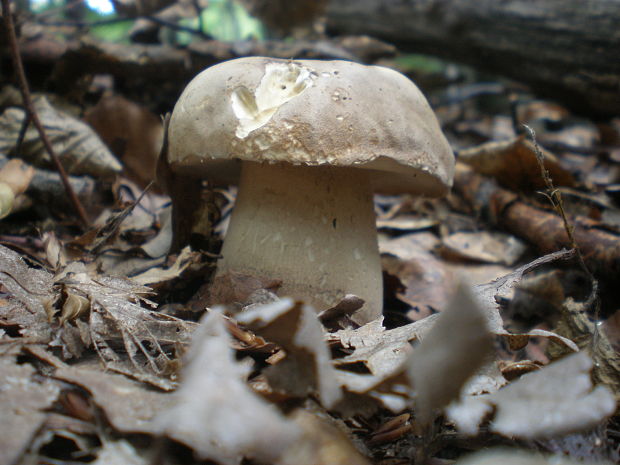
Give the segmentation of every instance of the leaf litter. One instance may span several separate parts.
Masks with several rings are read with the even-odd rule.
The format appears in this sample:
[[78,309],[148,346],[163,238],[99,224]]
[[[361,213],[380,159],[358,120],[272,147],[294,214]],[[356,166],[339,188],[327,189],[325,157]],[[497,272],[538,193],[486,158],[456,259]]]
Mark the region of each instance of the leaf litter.
[[[563,268],[574,252],[560,251],[533,260],[532,247],[544,243],[540,250],[550,252],[563,242],[561,223],[548,235],[549,218],[555,215],[527,194],[542,186],[532,143],[514,132],[510,119],[497,114],[487,119],[451,121],[460,158],[486,179],[470,177],[459,162],[456,194],[444,202],[385,196],[376,198],[386,283],[385,317],[359,327],[348,317],[362,304],[352,295],[319,316],[303,303],[277,297],[279,282],[233,276],[208,284],[209,269],[202,254],[187,247],[168,257],[174,227],[166,197],[149,192],[140,197],[140,188],[123,179],[115,185],[116,209],[105,208],[93,232],[65,248],[61,238],[73,235],[61,227],[37,240],[12,243],[21,254],[0,246],[0,411],[10,430],[19,422],[21,431],[2,430],[12,456],[0,456],[0,463],[59,462],[57,444],[71,444],[64,463],[193,463],[205,459],[219,463],[330,464],[388,464],[421,463],[419,451],[439,451],[430,463],[570,463],[568,459],[491,449],[485,455],[461,456],[460,444],[475,450],[497,441],[577,457],[576,444],[598,445],[599,454],[584,454],[585,461],[603,463],[616,453],[604,451],[618,426],[613,414],[618,390],[617,317],[601,321],[574,295],[554,289],[534,294],[535,280],[544,281],[547,270]],[[618,228],[611,222],[617,213],[612,186],[586,197],[579,182],[603,185],[616,181],[606,157],[586,157],[560,150],[543,150],[544,163],[562,192],[574,199],[567,207],[579,220],[588,261],[613,270]],[[86,176],[114,175],[119,168],[92,131],[40,98],[36,102],[56,143],[71,141]],[[538,102],[519,106],[519,119],[538,128],[541,143],[569,143],[593,150],[600,142],[598,125],[573,122],[559,131],[545,130],[545,120],[553,110]],[[537,326],[517,326],[511,307],[518,300],[529,308],[532,296],[549,298],[549,307],[562,316],[532,313]],[[14,120],[3,142],[13,156],[16,134],[24,122],[21,108],[10,108],[0,123]],[[132,173],[144,186],[152,178],[153,144],[149,143],[151,155],[134,157],[133,172],[149,160],[147,173]],[[124,131],[123,125],[108,142],[121,135],[128,146],[142,148],[141,131]],[[17,384],[33,397],[17,414],[11,403],[17,403]],[[620,141],[617,120],[608,130],[607,145]],[[476,147],[468,151],[464,132],[475,134]],[[40,150],[28,129],[25,149]],[[492,179],[520,194],[491,187]],[[456,290],[463,274],[471,284]],[[199,288],[190,276],[202,273]],[[227,302],[226,310],[205,308]],[[476,435],[470,443],[463,433]],[[156,132],[160,122],[150,119]]]

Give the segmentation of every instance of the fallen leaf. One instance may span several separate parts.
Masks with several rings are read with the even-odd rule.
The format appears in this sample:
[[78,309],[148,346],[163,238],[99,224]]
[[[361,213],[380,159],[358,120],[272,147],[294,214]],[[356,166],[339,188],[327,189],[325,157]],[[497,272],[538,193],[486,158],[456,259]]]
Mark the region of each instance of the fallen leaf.
[[102,140],[122,161],[132,178],[136,180],[144,187],[155,178],[156,165],[163,136],[163,129],[161,120],[147,109],[119,95],[102,96],[97,104],[86,113],[84,119],[98,134]]
[[236,318],[239,323],[244,325],[267,340],[276,343],[285,350],[287,355],[285,359],[269,368],[265,373],[274,389],[281,389],[294,395],[304,396],[316,390],[323,407],[332,408],[341,397],[340,387],[336,378],[329,351],[324,338],[324,331],[314,309],[301,303],[285,298],[272,303],[261,305],[254,305],[240,313]]
[[[493,449],[476,452],[458,460],[454,465],[494,465],[498,464],[507,465],[587,465],[587,462],[577,462],[561,456],[546,456],[538,453],[534,453],[526,451],[511,449],[497,448]],[[606,464],[597,461],[597,465],[604,465]]]
[[18,364],[14,356],[0,356],[0,417],[0,464],[15,464],[21,456],[31,445],[35,435],[46,419],[47,414],[45,412],[56,400],[60,391],[59,386],[54,382],[48,379],[36,380],[34,367],[26,364]]
[[123,375],[103,372],[98,364],[79,364],[72,366],[66,365],[59,360],[51,361],[56,367],[53,377],[80,387],[84,389],[92,395],[92,401],[104,411],[107,419],[115,430],[125,433],[141,433],[158,434],[162,431],[154,422],[157,415],[172,405],[173,401],[172,395],[150,389],[142,383],[129,379]]
[[277,465],[370,465],[369,461],[357,450],[343,432],[325,418],[320,418],[316,415],[303,410],[299,409],[293,414],[292,419],[301,431],[300,436],[286,450],[281,458],[275,464]]
[[152,462],[148,458],[144,457],[127,441],[123,440],[117,441],[104,441],[103,445],[97,453],[97,459],[90,464],[95,465],[108,465],[112,464],[135,465],[147,465]]
[[462,259],[480,262],[504,264],[510,266],[516,263],[527,249],[526,244],[512,235],[499,232],[493,232],[483,231],[481,232],[460,232],[454,233],[442,238],[442,254],[452,257],[456,257]]
[[583,352],[579,352],[547,366],[538,371],[523,375],[520,379],[491,394],[464,398],[448,407],[446,412],[450,420],[454,422],[460,431],[466,434],[475,434],[478,430],[478,426],[485,416],[494,413],[489,429],[506,436],[530,439],[555,436],[588,429],[599,423],[614,412],[616,408],[616,401],[611,391],[603,385],[598,385],[593,390],[589,372],[593,366],[592,360]]
[[[477,172],[481,174],[494,177],[501,185],[517,191],[534,191],[545,187],[544,181],[540,175],[540,168],[536,157],[536,153],[533,143],[523,135],[509,140],[489,142],[476,147],[459,151],[459,162],[469,165]],[[541,147],[545,167],[548,171],[556,186],[574,186],[575,181],[571,173],[564,169],[554,155]]]
[[407,372],[412,382],[415,393],[415,407],[417,420],[423,424],[427,424],[434,418],[433,414],[458,397],[462,387],[489,358],[493,351],[494,336],[487,327],[487,317],[465,285],[461,284],[445,311],[440,314],[432,328],[409,357]]
[[[52,146],[68,173],[79,175],[84,174],[99,178],[105,178],[110,179],[123,168],[118,161],[109,151],[92,129],[86,124],[61,111],[54,108],[45,97],[38,97],[33,100],[35,108]],[[25,112],[22,108],[10,107],[0,117],[0,152],[9,153],[14,151],[25,117]],[[39,134],[34,125],[30,124],[25,134],[21,149],[21,158],[38,167],[52,167],[52,162],[42,143]]]
[[211,311],[202,319],[200,327],[194,335],[192,345],[189,351],[181,385],[174,395],[173,405],[157,417],[156,423],[163,433],[193,449],[198,456],[226,465],[238,465],[244,457],[251,458],[269,463],[275,461],[286,450],[299,434],[298,427],[252,391],[245,382],[252,366],[235,360],[233,351],[230,347],[231,341],[222,316],[216,311]]

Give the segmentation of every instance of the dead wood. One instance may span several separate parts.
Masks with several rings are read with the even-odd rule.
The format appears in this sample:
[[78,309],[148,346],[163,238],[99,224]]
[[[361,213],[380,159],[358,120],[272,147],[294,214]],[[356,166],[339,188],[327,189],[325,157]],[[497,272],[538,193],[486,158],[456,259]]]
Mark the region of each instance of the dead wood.
[[[379,57],[393,55],[395,47],[367,37],[346,37],[335,40],[303,40],[291,42],[277,40],[225,42],[215,40],[195,41],[184,49],[166,45],[140,44],[119,44],[99,42],[92,39],[59,41],[52,36],[44,34],[29,38],[24,36],[20,43],[20,53],[27,69],[36,70],[38,76],[44,76],[45,81],[37,84],[64,94],[74,93],[88,83],[88,77],[99,74],[111,75],[115,80],[117,90],[136,101],[152,100],[162,103],[167,108],[171,108],[181,89],[198,73],[208,67],[223,61],[244,56],[268,56],[287,59],[340,59],[367,62],[375,60]],[[5,61],[9,51],[0,46],[0,58]]]
[[555,98],[576,109],[601,115],[613,115],[620,113],[620,61],[617,56],[620,45],[620,30],[617,25],[620,17],[620,3],[614,0],[587,1],[573,0],[509,0],[505,1],[485,0],[474,1],[462,0],[332,0],[327,9],[328,29],[338,34],[358,34],[362,32],[394,43],[403,51],[431,54],[502,74],[528,84],[538,93]]
[[[460,164],[455,177],[454,189],[476,209],[485,213],[498,225],[512,233],[528,241],[537,248],[540,253],[550,253],[563,248],[571,248],[562,218],[553,211],[541,209],[527,203],[517,194],[499,187],[492,181],[477,174]],[[580,249],[588,268],[598,277],[615,276],[620,270],[620,237],[604,229],[601,224],[587,217],[576,216],[568,219],[574,228],[573,233],[577,245]]]

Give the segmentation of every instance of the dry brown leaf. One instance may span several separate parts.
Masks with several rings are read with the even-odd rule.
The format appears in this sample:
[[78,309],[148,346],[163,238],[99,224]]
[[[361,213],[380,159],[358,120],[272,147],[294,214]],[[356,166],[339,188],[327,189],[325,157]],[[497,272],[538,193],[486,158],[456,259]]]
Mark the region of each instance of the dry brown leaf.
[[267,340],[276,343],[284,349],[287,355],[284,360],[269,368],[265,373],[274,389],[281,389],[293,395],[304,396],[316,390],[321,403],[327,408],[333,407],[341,398],[341,390],[336,378],[329,351],[324,338],[324,331],[313,308],[286,298],[269,304],[251,306],[237,316],[237,321],[246,326]]
[[[385,330],[381,318],[356,329],[348,329],[326,334],[329,345],[340,345],[346,349],[354,349],[350,355],[334,360],[334,364],[339,368],[338,375],[341,384],[349,391],[362,394],[367,393],[394,377],[404,369],[403,364],[411,351],[410,343],[415,340],[424,340],[441,314],[434,314],[410,324],[390,330]],[[483,311],[487,326],[491,332],[506,339],[515,349],[524,347],[532,336],[544,337],[552,340],[572,351],[578,351],[577,346],[573,342],[554,333],[542,330],[533,330],[524,334],[512,334],[504,329],[495,296],[504,294],[521,280],[524,274],[542,264],[572,255],[565,251],[540,258],[490,283],[474,286],[472,290],[476,303]],[[474,379],[479,386],[478,392],[485,386],[489,389],[499,388],[498,375],[481,373]],[[396,413],[404,403],[398,402],[391,406]],[[468,389],[476,391],[475,385]],[[366,374],[360,371],[362,365]]]
[[388,240],[380,240],[379,247],[382,257],[383,268],[390,274],[397,277],[406,288],[402,291],[397,293],[396,297],[411,306],[430,307],[439,310],[444,309],[449,299],[451,290],[456,286],[455,276],[431,251],[440,241],[431,233],[415,233]]
[[412,382],[415,394],[416,419],[423,424],[427,424],[432,421],[436,412],[458,397],[462,387],[489,358],[493,351],[494,337],[487,326],[487,317],[465,284],[461,284],[445,311],[440,314],[432,328],[425,336],[420,345],[416,347],[407,364],[407,372]]
[[[586,462],[574,461],[562,456],[547,456],[540,454],[525,451],[510,449],[495,448],[474,453],[458,460],[454,465],[495,465],[499,464],[506,465],[588,465]],[[597,462],[597,465],[611,465],[611,463]]]
[[[545,188],[544,181],[540,175],[540,168],[536,156],[534,146],[531,141],[523,136],[520,136],[509,140],[496,142],[490,142],[465,150],[459,151],[459,162],[469,165],[477,172],[481,174],[494,177],[500,184],[513,190],[530,191]],[[575,181],[571,173],[564,169],[553,154],[541,148],[544,159],[544,164],[556,186],[574,186]]]
[[460,232],[454,233],[442,238],[442,253],[451,257],[480,262],[504,264],[510,266],[516,263],[527,249],[526,244],[512,235],[494,231],[492,232],[482,231],[484,232]]
[[134,283],[141,285],[152,285],[157,284],[174,279],[179,277],[183,271],[193,263],[200,254],[197,252],[192,252],[189,246],[185,246],[177,256],[173,264],[165,268],[161,267],[154,267],[130,278]]
[[16,328],[21,337],[27,338],[29,342],[48,343],[52,337],[52,333],[47,314],[48,304],[56,299],[52,288],[53,284],[53,276],[46,271],[29,266],[19,254],[3,246],[0,246],[0,283],[6,290],[6,303],[0,306],[0,326]]
[[87,112],[84,118],[86,122],[92,126],[99,136],[115,155],[119,157],[132,178],[138,181],[143,188],[155,178],[155,170],[163,135],[163,129],[161,120],[147,109],[118,95],[103,96],[100,101],[91,109]]
[[493,431],[507,436],[531,439],[555,436],[588,429],[594,427],[615,411],[616,403],[614,396],[606,386],[599,385],[592,389],[590,374],[594,362],[583,352],[579,352],[549,365],[542,369],[525,375],[497,392],[491,394],[464,398],[459,403],[448,406],[447,415],[464,434],[475,434],[478,430],[478,426],[485,416],[495,412],[489,428]]
[[235,360],[230,337],[226,329],[223,317],[215,310],[204,316],[199,329],[195,332],[180,387],[174,395],[173,405],[157,417],[156,424],[169,437],[189,446],[202,458],[212,460],[224,465],[238,465],[244,457],[268,463],[274,462],[299,434],[298,427],[252,391],[245,382],[252,366]]
[[[35,108],[53,147],[68,173],[77,175],[84,174],[100,178],[110,179],[123,168],[120,164],[89,126],[67,114],[55,109],[44,96],[33,99]],[[0,117],[0,152],[9,154],[15,150],[15,146],[25,118],[25,110],[13,107],[7,109]],[[22,145],[21,157],[38,167],[51,167],[51,161],[46,151],[35,127],[31,124],[26,132]]]
[[[328,341],[332,344],[338,343],[345,349],[355,349],[353,353],[343,358],[334,360],[334,364],[339,368],[338,373],[339,382],[349,391],[360,394],[367,393],[388,379],[404,371],[404,363],[412,351],[411,342],[417,339],[421,339],[431,328],[439,315],[434,315],[410,324],[389,330],[384,329],[382,318],[373,321],[357,329],[342,330],[328,335]],[[398,409],[404,407],[404,403],[399,403],[386,407]],[[368,374],[360,373],[359,365],[363,365]],[[350,370],[353,366],[358,366],[357,371]]]
[[300,436],[285,452],[275,465],[370,465],[369,461],[354,447],[344,433],[328,421],[306,411],[299,409],[293,414],[292,419],[302,432]]
[[78,386],[89,392],[92,396],[92,401],[105,412],[107,419],[115,430],[125,433],[140,433],[159,434],[160,430],[153,421],[157,414],[172,405],[173,399],[171,395],[149,389],[142,383],[134,381],[122,375],[104,372],[98,364],[79,364],[71,366],[66,365],[61,361],[48,356],[48,361],[56,367],[53,377]]
[[[1,308],[0,315],[5,322],[13,324],[28,324],[26,330],[41,342],[49,343],[53,332],[56,337],[53,345],[61,346],[66,357],[79,357],[83,347],[92,344],[107,367],[158,386],[163,389],[173,389],[175,384],[170,378],[174,371],[176,346],[188,343],[195,324],[144,308],[140,303],[155,306],[143,296],[153,292],[148,288],[134,283],[126,279],[107,276],[88,271],[82,262],[72,262],[54,276],[50,273],[27,266],[17,253],[0,246],[0,282],[8,289],[9,305]],[[72,298],[64,300],[65,306],[62,315],[65,325],[53,330],[47,319],[47,315],[53,316],[61,291]],[[77,333],[71,335],[72,327],[66,324],[70,321],[77,325]],[[76,322],[88,313],[88,325]],[[18,314],[26,307],[26,320]]]
[[39,381],[33,376],[35,371],[30,365],[17,363],[14,356],[0,356],[0,464],[7,465],[17,463],[18,458],[28,449],[32,442],[34,436],[45,421],[47,415],[45,411],[56,401],[60,390],[58,385],[49,379]]

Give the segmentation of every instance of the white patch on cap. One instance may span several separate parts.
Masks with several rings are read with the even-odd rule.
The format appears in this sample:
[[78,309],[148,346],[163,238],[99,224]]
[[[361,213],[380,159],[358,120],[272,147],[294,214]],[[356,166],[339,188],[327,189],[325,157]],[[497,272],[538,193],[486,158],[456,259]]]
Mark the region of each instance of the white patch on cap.
[[299,95],[307,88],[313,85],[313,80],[317,75],[310,70],[291,61],[290,63],[270,63],[266,65],[265,73],[254,94],[247,88],[243,86],[236,88],[231,95],[232,109],[239,122],[236,132],[237,138],[244,139],[253,131],[265,125],[282,105]]

